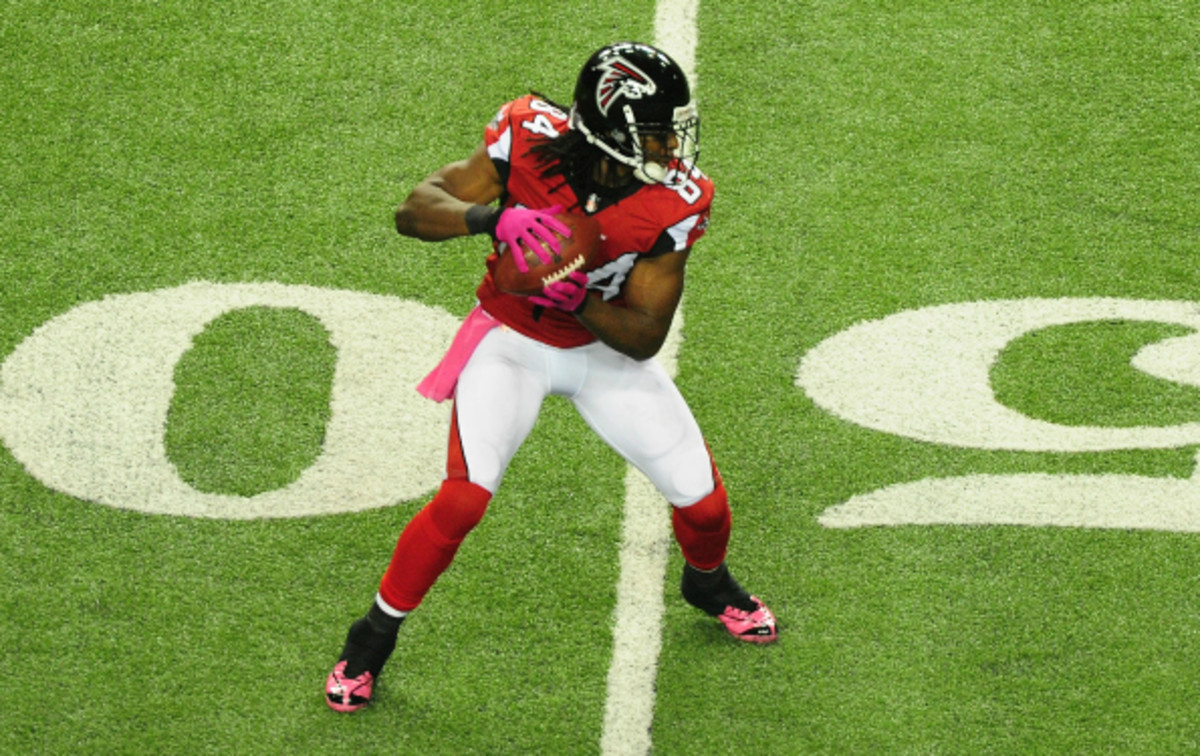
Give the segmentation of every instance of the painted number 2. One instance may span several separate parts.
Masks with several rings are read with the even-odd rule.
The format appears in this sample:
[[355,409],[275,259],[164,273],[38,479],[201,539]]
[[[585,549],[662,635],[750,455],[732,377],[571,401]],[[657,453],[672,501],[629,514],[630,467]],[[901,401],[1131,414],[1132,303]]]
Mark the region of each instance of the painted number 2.
[[[984,301],[931,307],[860,323],[821,342],[801,359],[796,382],[818,406],[844,419],[866,427],[924,441],[971,448],[1072,452],[1200,446],[1200,422],[1161,427],[1088,427],[1064,426],[1033,419],[1001,404],[993,397],[988,372],[1006,344],[1023,334],[1056,325],[1105,320],[1147,321],[1183,325],[1198,332],[1148,345],[1135,355],[1131,366],[1152,376],[1200,388],[1200,311],[1193,302],[1087,298]],[[1185,480],[1128,475],[982,474],[901,483],[859,495],[822,513],[820,523],[834,528],[910,524],[1002,524],[1149,529],[1200,532],[1200,476]]]

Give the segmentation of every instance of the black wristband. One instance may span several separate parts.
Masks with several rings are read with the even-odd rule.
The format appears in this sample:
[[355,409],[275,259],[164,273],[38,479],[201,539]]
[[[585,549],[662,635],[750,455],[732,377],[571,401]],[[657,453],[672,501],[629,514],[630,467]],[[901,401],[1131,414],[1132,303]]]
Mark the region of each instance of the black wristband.
[[477,204],[472,206],[466,211],[465,220],[468,231],[471,235],[486,233],[495,238],[495,233],[501,210],[500,208]]

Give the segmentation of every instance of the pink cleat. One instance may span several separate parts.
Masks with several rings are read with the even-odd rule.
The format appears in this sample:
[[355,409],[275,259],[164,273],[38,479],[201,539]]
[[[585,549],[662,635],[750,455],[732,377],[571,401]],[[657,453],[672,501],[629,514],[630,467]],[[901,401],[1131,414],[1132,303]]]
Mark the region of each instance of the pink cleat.
[[339,661],[327,679],[325,687],[326,699],[329,706],[336,711],[343,712],[353,712],[366,706],[370,701],[374,680],[373,676],[370,671],[365,671],[356,677],[351,679],[344,678],[344,673],[347,661]]
[[682,595],[689,604],[720,620],[730,634],[739,640],[761,644],[774,642],[779,634],[775,616],[758,598],[749,594],[729,572],[728,567],[723,563],[713,570],[703,571],[685,563],[681,583]]
[[777,631],[775,618],[771,610],[762,603],[757,597],[751,596],[750,600],[757,606],[753,611],[746,611],[729,605],[718,617],[730,634],[742,641],[764,644],[774,642],[777,638]]

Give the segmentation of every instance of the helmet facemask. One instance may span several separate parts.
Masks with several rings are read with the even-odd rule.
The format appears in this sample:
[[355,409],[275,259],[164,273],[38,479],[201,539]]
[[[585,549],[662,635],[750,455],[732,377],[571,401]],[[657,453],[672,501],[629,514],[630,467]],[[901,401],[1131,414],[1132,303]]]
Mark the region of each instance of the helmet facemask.
[[[632,168],[636,178],[648,184],[664,183],[672,171],[686,175],[692,171],[699,154],[699,118],[695,102],[691,101],[687,105],[674,108],[671,122],[638,121],[632,105],[626,104],[622,107],[625,123],[625,129],[613,129],[608,135],[599,135],[589,130],[575,107],[571,114],[571,127],[580,131],[588,142],[619,162]],[[659,154],[648,154],[645,148],[646,139],[652,139],[667,148],[673,140],[674,146]]]
[[[629,129],[634,150],[634,176],[642,181],[651,184],[665,182],[672,171],[686,175],[691,172],[699,153],[699,119],[694,101],[685,106],[674,108],[671,124],[639,124],[632,119],[632,109],[626,106],[626,117],[630,120]],[[646,137],[652,138],[665,147],[674,142],[667,152],[655,155],[648,155],[645,150]]]

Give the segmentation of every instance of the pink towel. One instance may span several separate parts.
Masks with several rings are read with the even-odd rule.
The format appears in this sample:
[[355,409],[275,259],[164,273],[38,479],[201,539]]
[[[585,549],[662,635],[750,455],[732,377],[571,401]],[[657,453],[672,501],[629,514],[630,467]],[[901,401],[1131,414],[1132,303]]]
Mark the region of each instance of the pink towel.
[[459,375],[477,346],[487,333],[501,324],[477,305],[465,319],[456,333],[451,345],[439,364],[425,377],[417,387],[417,391],[425,397],[440,403],[453,395]]

